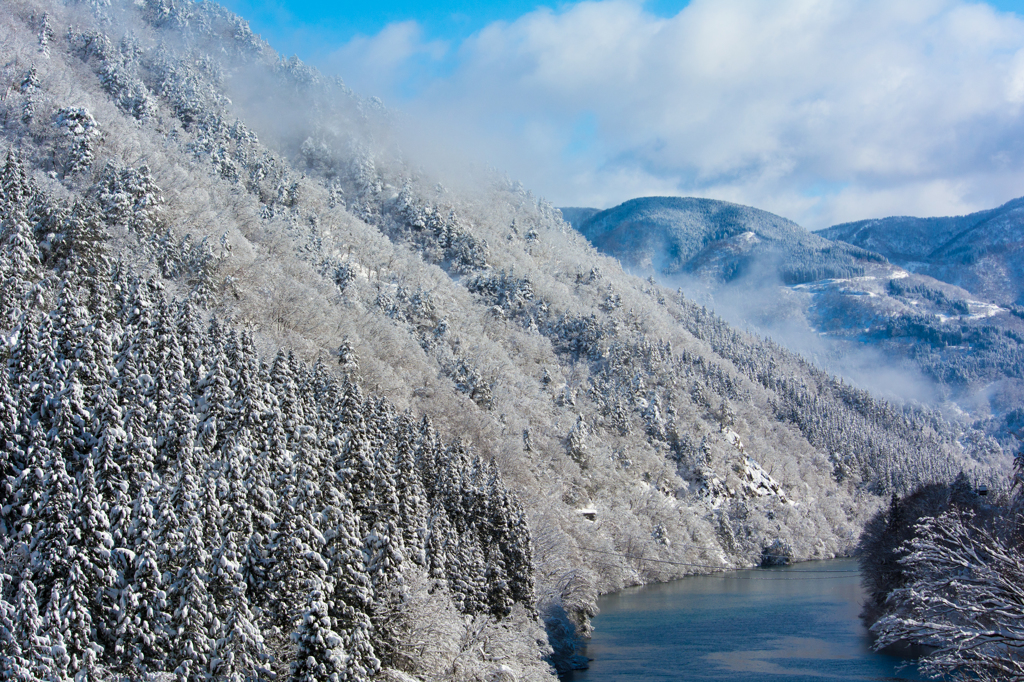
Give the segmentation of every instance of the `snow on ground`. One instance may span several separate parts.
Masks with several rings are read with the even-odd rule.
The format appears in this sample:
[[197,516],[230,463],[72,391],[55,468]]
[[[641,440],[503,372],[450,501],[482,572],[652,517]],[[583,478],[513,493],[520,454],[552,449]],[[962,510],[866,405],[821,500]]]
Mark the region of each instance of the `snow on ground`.
[[[738,433],[728,427],[722,430],[723,437],[741,453],[742,459],[732,467],[740,478],[741,492],[750,497],[776,496],[784,503],[791,503],[779,482],[772,478],[770,474],[763,469],[760,464],[746,454],[745,447]],[[710,487],[714,488],[715,483],[721,484],[717,479],[713,479]],[[732,497],[737,493],[730,488],[726,488]]]
[[967,301],[972,314],[966,319],[977,320],[994,316],[1002,312],[1006,312],[1006,309],[994,304],[976,301]]
[[975,321],[990,318],[1008,310],[994,304],[971,300],[967,302],[971,314],[964,316],[948,316],[940,314],[936,315],[942,323],[951,320]]
[[791,504],[780,484],[776,481],[755,461],[749,457],[745,457],[743,466],[738,471],[743,481],[742,486],[745,492],[750,496],[762,497],[774,495],[778,497],[781,502]]

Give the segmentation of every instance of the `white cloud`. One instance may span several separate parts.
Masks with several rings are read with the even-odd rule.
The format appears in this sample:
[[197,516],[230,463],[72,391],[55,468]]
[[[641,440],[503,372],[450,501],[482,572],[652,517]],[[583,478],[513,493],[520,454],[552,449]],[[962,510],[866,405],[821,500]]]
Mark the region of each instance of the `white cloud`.
[[[494,23],[460,45],[448,72],[436,71],[414,97],[383,91],[423,127],[443,131],[440,139],[503,169],[558,204],[608,206],[640,194],[694,194],[734,200],[775,211],[815,229],[838,221],[890,214],[941,214],[986,208],[1024,193],[1024,22],[984,5],[953,0],[696,0],[673,18],[654,17],[635,1],[580,2],[557,12],[541,8],[510,23]],[[428,48],[415,25],[399,24],[343,49],[384,87],[392,87],[412,56],[444,54],[439,47]],[[369,95],[381,89],[360,88]]]
[[369,94],[397,92],[405,86],[410,76],[420,70],[425,59],[427,63],[440,61],[449,50],[446,42],[424,40],[422,28],[415,20],[390,24],[374,37],[358,35],[342,47],[329,55],[327,62],[332,69],[342,73],[350,86]]

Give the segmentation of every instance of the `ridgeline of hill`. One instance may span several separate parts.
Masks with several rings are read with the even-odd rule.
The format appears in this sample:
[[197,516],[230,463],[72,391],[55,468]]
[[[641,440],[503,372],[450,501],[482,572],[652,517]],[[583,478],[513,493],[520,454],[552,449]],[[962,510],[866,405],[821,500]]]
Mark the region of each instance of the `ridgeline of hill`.
[[808,232],[792,221],[755,208],[711,199],[675,197],[650,197],[630,200],[610,209],[591,213],[592,209],[562,209],[566,219],[602,252],[617,255],[629,269],[649,270],[667,276],[678,275],[693,276],[704,280],[729,282],[741,278],[765,262],[770,262],[780,280],[789,285],[827,279],[855,277],[864,274],[864,262],[885,262],[877,254],[844,244],[837,244]]

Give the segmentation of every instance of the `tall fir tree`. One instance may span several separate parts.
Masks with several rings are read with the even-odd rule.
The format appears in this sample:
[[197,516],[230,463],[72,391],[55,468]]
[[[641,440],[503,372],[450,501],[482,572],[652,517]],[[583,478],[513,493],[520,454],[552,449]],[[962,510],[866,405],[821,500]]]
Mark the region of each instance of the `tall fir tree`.
[[297,626],[292,635],[292,639],[295,645],[295,655],[290,670],[292,682],[333,682],[352,678],[346,675],[346,661],[348,657],[344,647],[344,639],[332,629],[323,582],[318,580],[311,580],[311,587]]
[[207,573],[209,560],[201,518],[198,511],[191,514],[188,520],[180,565],[169,589],[169,600],[173,608],[171,619],[172,637],[172,658],[176,664],[175,673],[179,679],[189,682],[205,680],[208,673],[213,642],[209,633],[215,619],[208,589],[209,577]]

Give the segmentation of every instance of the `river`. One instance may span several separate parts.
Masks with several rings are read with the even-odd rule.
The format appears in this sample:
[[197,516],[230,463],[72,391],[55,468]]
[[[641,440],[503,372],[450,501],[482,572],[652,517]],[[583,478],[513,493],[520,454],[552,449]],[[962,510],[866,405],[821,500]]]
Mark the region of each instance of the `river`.
[[655,680],[753,682],[822,682],[860,680],[922,680],[913,666],[897,670],[907,660],[871,651],[869,637],[858,616],[863,597],[856,560],[803,563],[788,567],[727,572],[632,588],[599,599],[600,614],[593,620],[595,631],[586,653],[592,660],[590,670],[573,672],[569,679],[575,682],[595,682]]

